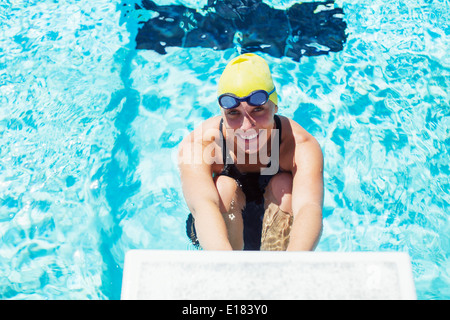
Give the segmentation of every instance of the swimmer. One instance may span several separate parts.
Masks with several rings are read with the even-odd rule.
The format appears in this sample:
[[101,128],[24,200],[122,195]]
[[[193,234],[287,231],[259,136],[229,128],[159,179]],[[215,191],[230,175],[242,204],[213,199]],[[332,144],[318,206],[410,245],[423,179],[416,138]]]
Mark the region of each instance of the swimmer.
[[276,114],[278,110],[278,97],[267,62],[256,54],[247,53],[230,60],[220,78],[218,85],[218,102],[222,114],[208,119],[196,128],[179,145],[179,167],[184,197],[191,212],[187,220],[187,233],[193,243],[205,250],[240,250],[307,251],[314,250],[320,238],[322,230],[323,186],[323,157],[321,149],[315,138],[293,120]]

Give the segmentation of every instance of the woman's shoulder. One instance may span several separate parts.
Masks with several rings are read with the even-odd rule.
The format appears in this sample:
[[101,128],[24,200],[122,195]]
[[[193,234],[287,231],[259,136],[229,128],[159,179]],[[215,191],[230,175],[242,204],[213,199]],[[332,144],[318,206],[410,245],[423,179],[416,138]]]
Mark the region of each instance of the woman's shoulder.
[[182,142],[182,144],[195,143],[200,143],[202,144],[209,143],[215,140],[220,133],[219,128],[220,124],[221,116],[215,116],[205,120],[196,126],[193,131],[192,131],[186,136]]
[[202,165],[209,168],[213,164],[221,159],[220,144],[216,142],[220,139],[220,132],[219,128],[221,116],[215,116],[217,117],[210,118],[202,122],[179,143],[179,153],[178,155],[181,166],[187,170],[186,168],[192,169],[192,166],[182,166],[185,165],[189,165],[193,164],[198,165]]
[[307,142],[311,142],[317,140],[313,136],[298,123],[294,120],[290,118],[283,116],[279,116],[281,121],[282,131],[282,140],[288,140],[290,145],[296,145],[301,144]]
[[319,161],[323,157],[321,148],[316,138],[312,135],[294,120],[286,117],[280,116],[282,125],[282,139],[281,162],[285,164],[285,166],[290,166],[297,162],[298,157],[309,156],[315,158]]

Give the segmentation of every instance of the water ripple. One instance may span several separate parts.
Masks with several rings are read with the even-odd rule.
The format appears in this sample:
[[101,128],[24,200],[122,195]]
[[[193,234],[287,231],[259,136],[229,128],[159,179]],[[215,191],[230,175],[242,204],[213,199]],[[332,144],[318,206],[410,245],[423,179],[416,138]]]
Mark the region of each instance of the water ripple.
[[[0,298],[13,299],[103,299],[119,297],[124,252],[133,248],[168,249],[188,249],[183,224],[188,211],[183,199],[175,160],[177,145],[183,136],[203,120],[219,112],[215,97],[218,76],[235,51],[171,48],[165,56],[147,52],[134,52],[129,23],[120,13],[121,1],[66,1],[2,1],[0,7],[0,213]],[[419,298],[449,298],[449,271],[450,225],[446,211],[449,206],[450,100],[449,1],[401,0],[378,1],[340,0],[348,28],[348,40],[343,51],[326,56],[306,58],[297,63],[289,59],[277,59],[267,56],[280,96],[280,114],[292,117],[318,138],[325,156],[325,185],[324,232],[318,251],[405,251],[410,254]],[[273,1],[277,7],[290,6],[294,1]],[[181,1],[195,7],[197,0]]]

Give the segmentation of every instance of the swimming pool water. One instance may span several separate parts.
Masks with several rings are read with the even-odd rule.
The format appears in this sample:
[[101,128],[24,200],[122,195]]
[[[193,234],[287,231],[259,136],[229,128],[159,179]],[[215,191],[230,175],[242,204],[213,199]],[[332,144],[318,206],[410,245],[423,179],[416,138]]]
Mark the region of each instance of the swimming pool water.
[[[38,1],[2,0],[0,7],[0,299],[119,299],[124,255],[129,248],[192,250],[183,232],[187,209],[182,196],[175,159],[177,147],[183,136],[203,120],[219,112],[214,98],[217,79],[228,60],[237,53],[231,50],[169,48],[167,55],[133,49],[139,20],[149,19],[148,13],[132,10],[125,15],[125,8],[133,8],[133,1],[90,0]],[[272,69],[280,99],[280,114],[293,118],[318,138],[325,156],[325,184],[324,229],[317,251],[406,251],[411,257],[418,299],[450,299],[450,170],[449,166],[450,126],[450,1],[412,0],[340,0],[335,3],[344,9],[348,37],[343,51],[316,57],[303,57],[300,62],[264,55]],[[203,7],[207,1],[177,1],[192,7]],[[278,8],[291,6],[295,1],[271,1]],[[170,1],[156,1],[160,4],[175,3]]]

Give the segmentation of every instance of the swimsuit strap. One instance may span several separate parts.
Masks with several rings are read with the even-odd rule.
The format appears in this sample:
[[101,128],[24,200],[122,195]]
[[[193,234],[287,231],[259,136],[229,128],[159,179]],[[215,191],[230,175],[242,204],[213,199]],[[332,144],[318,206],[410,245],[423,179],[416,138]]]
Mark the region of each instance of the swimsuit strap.
[[279,116],[277,115],[275,115],[274,118],[276,125],[276,129],[279,129],[279,134],[278,138],[279,142],[279,148],[281,145],[282,129],[281,120]]
[[219,131],[220,131],[220,135],[222,139],[222,156],[224,165],[224,169],[225,168],[227,164],[232,164],[233,162],[231,158],[231,157],[227,151],[226,144],[226,140],[223,134],[223,117],[220,122]]

